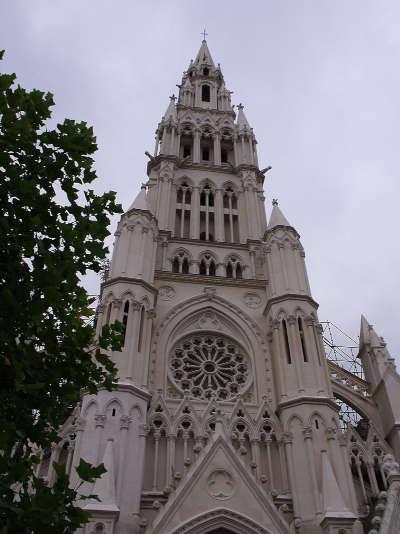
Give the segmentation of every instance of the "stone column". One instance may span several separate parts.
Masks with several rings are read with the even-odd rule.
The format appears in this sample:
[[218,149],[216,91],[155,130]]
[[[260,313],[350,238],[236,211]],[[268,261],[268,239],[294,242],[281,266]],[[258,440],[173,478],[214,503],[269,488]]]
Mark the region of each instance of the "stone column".
[[138,343],[138,338],[139,328],[141,303],[134,301],[132,303],[132,338],[130,339],[130,343],[128,353],[128,369],[127,378],[131,380],[136,381],[134,375],[136,370],[135,365],[137,359],[138,349],[137,351]]
[[295,476],[295,471],[293,455],[292,447],[293,441],[293,436],[291,432],[287,432],[283,434],[283,440],[285,448],[286,458],[288,469],[290,488],[292,494],[294,511],[294,520],[299,519],[299,508],[298,491]]
[[157,132],[155,139],[155,145],[154,152],[154,156],[157,156],[158,154],[159,143],[160,141],[159,135]]
[[71,467],[71,477],[70,475],[71,482],[71,486],[75,485],[79,478],[76,472],[75,468],[78,466],[80,458],[80,451],[82,438],[84,430],[86,425],[86,421],[83,417],[79,417],[75,424],[75,433],[76,431],[75,445]]
[[120,440],[119,455],[118,478],[118,486],[117,495],[119,499],[121,493],[124,475],[125,456],[126,448],[127,436],[131,419],[128,415],[123,415],[120,419]]
[[254,249],[250,249],[249,252],[250,260],[251,278],[254,279],[256,278],[255,265],[255,258],[256,252]]
[[221,153],[220,136],[219,132],[218,132],[214,134],[214,139],[213,137],[214,143],[214,164],[217,165],[221,165]]
[[155,317],[156,317],[156,313],[154,309],[151,309],[146,312],[147,318],[146,324],[145,341],[143,355],[144,353],[143,362],[142,387],[147,387],[148,383],[148,374],[149,366],[151,355],[151,342],[153,322]]
[[215,193],[215,229],[216,241],[222,242],[225,241],[224,236],[224,223],[223,192],[223,188],[216,188]]
[[194,186],[192,190],[191,209],[190,235],[190,239],[199,239],[199,234],[200,212],[200,195],[198,186]]
[[95,442],[97,443],[97,450],[94,463],[98,464],[101,459],[100,453],[101,453],[100,449],[101,445],[101,439],[105,424],[106,420],[106,415],[104,414],[96,414],[94,418],[95,422],[96,436]]
[[200,161],[200,133],[199,129],[195,129],[194,134],[193,154],[193,163],[199,163]]
[[217,263],[216,268],[216,275],[219,276],[224,277],[226,275],[225,271],[225,267],[224,263]]
[[314,452],[312,442],[312,427],[305,427],[303,431],[304,442],[311,479],[313,495],[314,504],[316,513],[318,516],[321,512],[321,504],[320,495],[318,489],[314,458]]

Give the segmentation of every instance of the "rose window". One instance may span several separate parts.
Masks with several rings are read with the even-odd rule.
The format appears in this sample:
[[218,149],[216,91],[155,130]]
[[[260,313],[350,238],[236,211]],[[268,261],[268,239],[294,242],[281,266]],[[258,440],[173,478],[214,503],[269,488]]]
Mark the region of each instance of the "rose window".
[[171,353],[169,365],[170,376],[177,387],[182,391],[187,391],[191,397],[207,399],[213,397],[220,400],[230,399],[247,387],[250,377],[250,363],[248,357],[238,344],[225,337],[209,335],[197,335],[180,341]]

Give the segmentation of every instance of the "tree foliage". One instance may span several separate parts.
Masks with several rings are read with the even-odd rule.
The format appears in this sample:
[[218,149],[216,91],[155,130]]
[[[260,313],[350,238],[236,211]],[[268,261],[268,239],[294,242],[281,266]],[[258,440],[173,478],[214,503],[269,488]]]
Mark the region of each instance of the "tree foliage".
[[[68,119],[52,128],[47,128],[54,103],[52,94],[36,90],[28,91],[15,84],[15,74],[0,74],[0,411],[0,532],[9,533],[53,532],[72,533],[85,519],[85,515],[74,503],[78,490],[68,488],[68,478],[61,465],[57,467],[57,480],[52,489],[34,474],[38,458],[34,452],[37,448],[46,449],[58,440],[57,431],[71,410],[79,401],[82,389],[94,393],[100,388],[112,388],[116,370],[106,352],[107,348],[119,349],[121,341],[120,329],[105,328],[99,340],[95,342],[93,324],[87,320],[91,302],[79,279],[90,270],[99,272],[107,251],[104,245],[110,215],[121,212],[113,191],[98,196],[90,186],[96,178],[93,155],[97,148],[93,130],[84,123]],[[90,465],[80,473],[84,477],[99,476],[100,471],[90,473]]]

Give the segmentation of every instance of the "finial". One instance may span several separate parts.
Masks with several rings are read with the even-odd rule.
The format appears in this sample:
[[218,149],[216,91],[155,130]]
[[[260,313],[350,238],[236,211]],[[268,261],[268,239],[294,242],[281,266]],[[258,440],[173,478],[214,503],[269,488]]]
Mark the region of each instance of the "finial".
[[208,34],[207,35],[206,30],[205,27],[202,33],[201,31],[201,35],[203,36],[203,41],[206,41],[206,37]]
[[173,94],[169,97],[171,101],[175,102],[176,98],[174,94]]
[[272,201],[272,205],[274,206],[278,206],[278,200],[277,199],[273,199]]
[[243,110],[244,107],[241,103],[237,106],[239,110]]

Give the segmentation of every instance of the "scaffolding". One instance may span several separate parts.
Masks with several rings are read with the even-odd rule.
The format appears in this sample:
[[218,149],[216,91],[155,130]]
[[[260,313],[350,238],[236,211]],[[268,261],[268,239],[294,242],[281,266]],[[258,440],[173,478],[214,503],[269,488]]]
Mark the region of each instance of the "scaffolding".
[[[333,362],[361,379],[365,379],[361,362],[358,357],[358,342],[333,323],[329,321],[321,321],[322,331],[322,336],[327,359]],[[338,415],[341,428],[345,430],[352,427],[358,430],[363,427],[364,421],[359,413],[341,399],[334,398],[340,409]]]
[[322,331],[322,336],[327,359],[333,362],[358,377],[364,379],[364,372],[360,361],[358,357],[358,342],[344,332],[336,325],[329,321],[321,321]]

